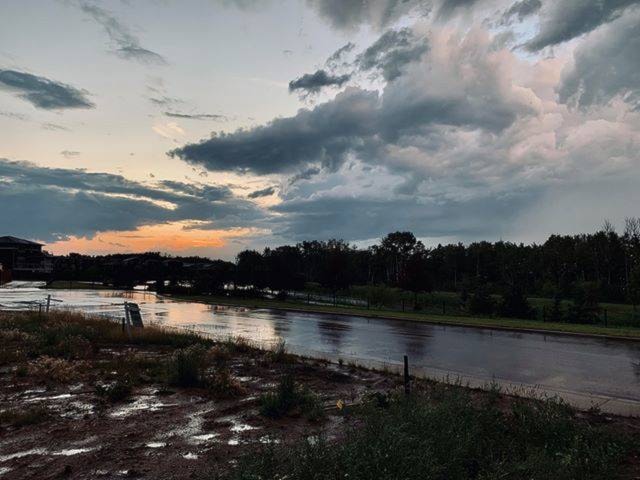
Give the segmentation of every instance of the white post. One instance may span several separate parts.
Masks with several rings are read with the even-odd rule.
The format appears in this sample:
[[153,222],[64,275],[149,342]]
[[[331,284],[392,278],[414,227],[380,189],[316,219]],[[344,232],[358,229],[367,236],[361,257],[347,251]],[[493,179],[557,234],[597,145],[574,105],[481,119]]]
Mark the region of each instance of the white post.
[[130,341],[132,340],[131,326],[131,322],[128,302],[125,301],[124,306],[125,310],[126,324],[126,328],[128,336]]

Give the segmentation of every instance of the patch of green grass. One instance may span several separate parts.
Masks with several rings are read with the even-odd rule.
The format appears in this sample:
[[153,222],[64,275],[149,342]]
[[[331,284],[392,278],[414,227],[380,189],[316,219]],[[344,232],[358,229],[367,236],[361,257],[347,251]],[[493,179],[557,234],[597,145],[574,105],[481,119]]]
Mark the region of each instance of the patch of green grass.
[[194,344],[213,346],[216,342],[193,333],[165,328],[153,325],[131,329],[131,339],[122,329],[120,323],[85,315],[81,313],[69,311],[55,311],[41,316],[36,312],[0,312],[0,332],[14,332],[10,335],[15,336],[17,331],[22,335],[20,342],[27,354],[33,357],[41,355],[71,359],[91,358],[101,345],[138,345],[161,346],[176,348],[184,348]]
[[265,416],[271,418],[280,418],[289,415],[302,415],[313,421],[321,419],[324,415],[324,411],[319,397],[308,389],[297,384],[292,375],[285,375],[281,380],[275,391],[263,394],[260,399],[260,413]]
[[237,480],[282,478],[323,480],[343,478],[360,480],[435,479],[459,480],[474,479],[519,479],[542,480],[605,479],[616,478],[633,447],[628,437],[610,432],[604,427],[595,427],[576,417],[571,409],[562,403],[551,400],[541,402],[515,401],[510,408],[502,408],[489,396],[480,401],[461,389],[439,387],[434,394],[394,397],[388,402],[371,401],[352,413],[354,417],[343,438],[331,442],[315,438],[292,444],[268,445],[259,453],[245,456],[227,478]]
[[170,385],[181,387],[199,387],[203,386],[205,382],[206,364],[206,349],[201,345],[197,344],[186,348],[177,350],[172,354],[166,365],[167,371],[167,380]]

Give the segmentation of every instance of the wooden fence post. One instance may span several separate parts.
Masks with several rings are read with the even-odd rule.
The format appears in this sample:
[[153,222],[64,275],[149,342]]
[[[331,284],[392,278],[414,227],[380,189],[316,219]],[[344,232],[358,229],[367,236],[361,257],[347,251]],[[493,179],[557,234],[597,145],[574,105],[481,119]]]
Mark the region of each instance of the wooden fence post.
[[410,393],[410,382],[409,371],[408,356],[404,354],[404,389],[405,395],[409,395]]
[[51,294],[48,294],[47,299],[46,308],[46,312],[49,313],[51,300]]

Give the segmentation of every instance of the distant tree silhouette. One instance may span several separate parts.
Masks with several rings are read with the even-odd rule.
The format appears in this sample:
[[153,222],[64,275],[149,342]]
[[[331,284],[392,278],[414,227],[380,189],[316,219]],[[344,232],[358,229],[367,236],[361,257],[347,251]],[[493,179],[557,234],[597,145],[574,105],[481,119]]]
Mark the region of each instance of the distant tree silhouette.
[[515,318],[521,318],[525,319],[534,317],[534,311],[527,299],[525,292],[521,285],[517,283],[512,283],[502,297],[499,307],[499,313],[501,316]]

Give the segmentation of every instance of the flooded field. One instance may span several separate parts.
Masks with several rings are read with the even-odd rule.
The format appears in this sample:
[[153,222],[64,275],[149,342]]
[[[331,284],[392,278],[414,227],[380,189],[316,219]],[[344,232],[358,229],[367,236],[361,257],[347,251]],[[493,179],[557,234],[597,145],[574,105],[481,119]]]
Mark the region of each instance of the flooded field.
[[640,402],[640,342],[633,342],[563,335],[510,332],[486,329],[430,325],[414,322],[334,315],[237,308],[176,301],[150,293],[103,290],[45,290],[26,285],[17,285],[22,288],[0,288],[0,308],[38,308],[29,302],[42,301],[51,293],[53,308],[73,308],[118,319],[124,315],[123,305],[126,300],[139,303],[145,321],[192,329],[221,337],[241,336],[266,345],[284,339],[290,350],[312,356],[374,364],[399,364],[406,353],[414,371],[435,377],[451,376],[475,383],[496,381],[513,385],[535,386],[552,393],[575,394],[598,397],[597,404],[613,398],[636,405]]

